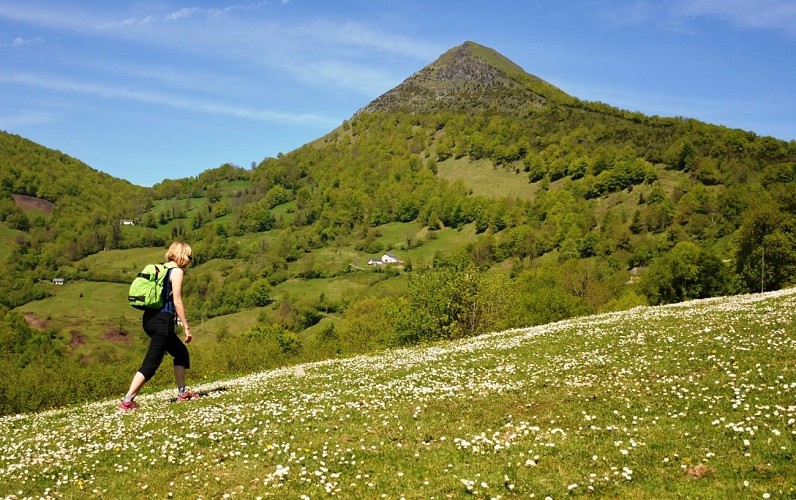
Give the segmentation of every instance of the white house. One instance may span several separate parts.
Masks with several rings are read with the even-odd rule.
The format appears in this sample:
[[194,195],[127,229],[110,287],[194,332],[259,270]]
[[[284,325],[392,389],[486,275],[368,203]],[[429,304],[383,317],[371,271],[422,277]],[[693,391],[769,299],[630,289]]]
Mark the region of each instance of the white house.
[[379,265],[400,263],[400,259],[392,253],[386,253],[380,257],[372,258],[368,260],[368,265]]
[[391,263],[399,263],[400,259],[396,256],[393,254],[389,253],[385,253],[381,258],[382,262],[386,264]]
[[51,282],[52,284],[59,285],[64,285],[65,281],[65,279],[63,278],[53,278]]
[[121,219],[120,224],[122,225],[129,226],[133,226],[135,225],[135,221],[131,219]]

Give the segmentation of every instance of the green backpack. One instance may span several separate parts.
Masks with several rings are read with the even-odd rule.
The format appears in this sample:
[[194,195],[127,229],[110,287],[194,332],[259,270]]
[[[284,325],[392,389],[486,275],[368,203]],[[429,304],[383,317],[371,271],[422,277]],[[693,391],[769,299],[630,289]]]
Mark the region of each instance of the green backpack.
[[165,280],[169,269],[176,267],[174,263],[166,264],[148,264],[144,268],[133,281],[130,287],[128,295],[128,301],[130,305],[138,309],[160,309],[164,302],[163,292]]

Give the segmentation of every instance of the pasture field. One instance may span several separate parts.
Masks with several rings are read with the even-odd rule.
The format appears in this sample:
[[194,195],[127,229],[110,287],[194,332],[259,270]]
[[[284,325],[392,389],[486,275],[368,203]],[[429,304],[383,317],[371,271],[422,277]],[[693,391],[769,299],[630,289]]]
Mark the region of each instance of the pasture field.
[[28,317],[28,322],[40,329],[46,328],[57,331],[63,342],[70,345],[70,354],[88,361],[100,359],[126,359],[139,345],[141,313],[128,305],[126,298],[130,283],[136,274],[148,263],[164,261],[165,248],[138,248],[125,250],[110,250],[91,255],[77,262],[76,267],[87,271],[95,278],[109,281],[69,280],[62,286],[40,284],[51,296],[19,306],[14,310]]
[[477,338],[300,365],[202,385],[207,397],[190,403],[171,404],[172,391],[146,392],[138,398],[142,410],[122,415],[113,399],[35,414],[0,417],[0,496],[33,497],[174,498],[449,498],[572,498],[793,498],[796,493],[796,324],[796,288],[771,293],[710,299],[660,307],[644,307],[486,335]]
[[392,222],[376,227],[380,235],[377,239],[385,248],[385,251],[395,252],[398,251],[405,252],[407,245],[407,237],[417,240],[419,236],[425,233],[427,229],[415,222]]
[[25,234],[21,231],[10,228],[4,223],[0,223],[0,247],[0,259],[7,259],[11,254],[11,250],[13,247],[11,243],[19,236]]
[[297,305],[306,307],[317,303],[321,295],[325,296],[327,300],[336,303],[351,301],[363,297],[368,290],[379,277],[376,273],[359,272],[345,277],[337,277],[325,279],[291,279],[272,288],[272,298],[277,301],[289,297],[294,300]]
[[[452,182],[460,179],[468,189],[472,191],[474,195],[497,198],[503,197],[532,200],[539,186],[530,183],[527,173],[522,170],[518,173],[506,168],[493,166],[491,162],[487,160],[472,161],[466,157],[458,159],[449,159],[438,163],[438,176]],[[524,182],[518,182],[518,178],[524,180]]]
[[271,212],[274,216],[277,222],[285,226],[293,223],[295,219],[295,209],[296,201],[291,201],[277,206],[271,209]]
[[87,256],[76,263],[76,267],[88,269],[97,274],[122,273],[130,276],[130,281],[147,264],[152,263],[163,262],[165,257],[166,248],[154,247],[147,248],[138,248],[118,250],[108,250]]
[[450,253],[451,249],[459,248],[463,248],[466,244],[476,242],[475,224],[467,224],[460,228],[447,228],[436,231],[422,231],[418,234],[421,244],[416,248],[409,250],[399,250],[394,252],[401,258],[405,260],[409,257],[415,266],[427,266],[432,264],[434,256],[437,252]]
[[126,297],[130,285],[104,282],[76,281],[60,286],[48,285],[52,295],[46,299],[30,302],[14,310],[25,315],[30,323],[41,329],[47,328],[58,332],[63,342],[70,345],[70,354],[87,361],[99,359],[126,359],[139,343],[141,313],[128,305]]

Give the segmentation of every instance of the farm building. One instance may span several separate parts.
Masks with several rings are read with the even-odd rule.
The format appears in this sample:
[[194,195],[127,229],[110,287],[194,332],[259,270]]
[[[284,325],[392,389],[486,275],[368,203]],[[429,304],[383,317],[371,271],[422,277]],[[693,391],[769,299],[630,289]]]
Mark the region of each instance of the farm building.
[[380,265],[400,263],[400,259],[393,254],[389,253],[385,253],[380,257],[375,257],[368,260],[368,265]]

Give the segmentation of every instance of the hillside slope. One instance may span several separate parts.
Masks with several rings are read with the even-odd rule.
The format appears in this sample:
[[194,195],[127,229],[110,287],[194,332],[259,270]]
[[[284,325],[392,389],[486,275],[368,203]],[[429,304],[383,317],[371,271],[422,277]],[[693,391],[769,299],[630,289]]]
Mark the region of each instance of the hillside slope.
[[[195,255],[185,286],[186,304],[197,331],[197,357],[205,373],[222,376],[433,339],[449,339],[642,305],[782,288],[796,283],[796,144],[683,118],[650,117],[580,100],[527,73],[494,50],[469,42],[450,50],[318,141],[248,169],[226,164],[194,178],[164,181],[150,190],[125,192],[120,182],[111,193],[86,171],[100,198],[93,198],[69,175],[50,184],[33,167],[1,179],[10,205],[13,194],[43,195],[38,188],[64,187],[66,206],[57,199],[51,216],[10,209],[0,230],[7,259],[0,303],[13,311],[0,326],[0,393],[6,391],[4,412],[27,411],[112,394],[129,383],[125,369],[96,376],[105,367],[137,365],[142,343],[138,322],[122,295],[133,274],[177,237],[192,243]],[[403,260],[400,266],[370,266],[368,262],[389,252]],[[26,159],[34,167],[40,153],[50,160],[74,163],[59,153],[36,150]],[[120,207],[119,199],[140,204],[133,217]],[[68,283],[56,292],[49,281],[58,275]],[[141,220],[134,226],[120,226],[121,217]]]
[[303,365],[207,384],[208,397],[189,404],[170,404],[170,391],[141,396],[142,411],[120,415],[113,400],[31,415],[0,418],[0,495],[35,496],[174,497],[271,496],[417,497],[474,496],[546,496],[591,495],[627,498],[676,497],[702,498],[785,497],[796,494],[796,466],[792,460],[796,431],[796,373],[792,361],[796,355],[796,290],[713,299],[573,319],[547,325],[492,334],[458,342]]
[[4,197],[14,194],[38,198],[54,204],[56,210],[67,212],[71,210],[68,203],[75,203],[83,210],[91,209],[104,211],[108,206],[117,211],[139,212],[149,208],[148,189],[136,186],[127,181],[99,171],[64,153],[33,142],[17,135],[0,131],[0,183]]
[[16,135],[0,131],[0,230],[6,227],[22,231],[23,234],[0,232],[0,245],[5,248],[8,259],[3,259],[0,263],[4,268],[0,282],[6,291],[0,298],[0,307],[13,307],[41,297],[47,292],[33,290],[31,284],[37,280],[51,280],[65,267],[72,265],[75,261],[108,248],[117,248],[125,244],[120,223],[122,219],[133,219],[152,206],[152,191],[94,169],[79,160]]

